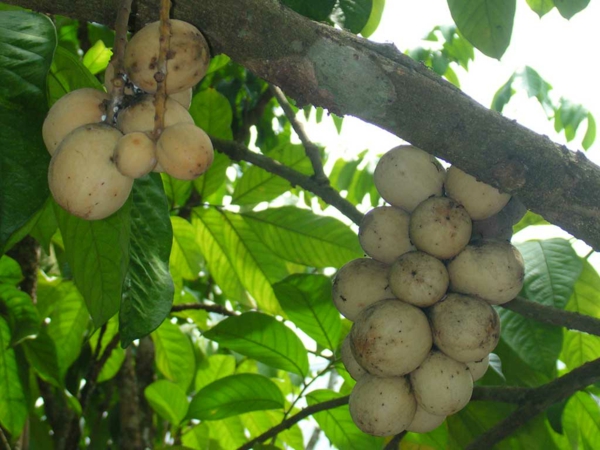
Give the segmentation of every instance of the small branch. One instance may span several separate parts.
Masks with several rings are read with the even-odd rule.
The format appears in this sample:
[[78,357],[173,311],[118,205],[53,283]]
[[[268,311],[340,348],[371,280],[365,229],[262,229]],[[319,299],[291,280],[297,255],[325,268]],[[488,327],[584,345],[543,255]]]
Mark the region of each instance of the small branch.
[[0,425],[0,442],[2,443],[3,447],[3,449],[7,450],[11,450],[11,447],[5,434],[4,431]]
[[135,356],[135,374],[137,382],[137,392],[140,408],[140,421],[141,433],[144,443],[144,448],[152,448],[154,440],[155,430],[154,426],[152,409],[144,396],[144,392],[147,386],[154,382],[156,377],[154,366],[155,356],[154,344],[150,336],[145,336],[139,340],[139,344]]
[[356,224],[359,225],[362,219],[363,215],[352,203],[342,197],[339,192],[329,185],[320,184],[311,177],[305,175],[278,162],[266,156],[251,151],[241,144],[231,141],[227,141],[211,137],[215,149],[225,154],[231,159],[235,161],[239,161],[243,160],[251,163],[269,172],[288,180],[294,186],[299,186],[306,190],[311,192],[316,195],[328,204],[334,207]]
[[167,61],[169,58],[169,51],[171,32],[171,23],[169,19],[169,15],[171,7],[171,0],[161,0],[160,17],[160,39],[159,52],[157,64],[158,71],[155,73],[154,78],[157,83],[157,90],[154,97],[155,115],[154,129],[152,135],[155,140],[158,139],[164,128],[164,117],[166,110],[167,88],[166,84],[167,70]]
[[408,431],[403,431],[392,438],[384,448],[384,450],[398,450],[401,442],[404,437],[406,436],[407,432]]
[[251,127],[257,125],[260,121],[266,108],[273,96],[271,89],[266,89],[261,95],[252,109],[244,110],[242,115],[241,122],[234,130],[234,140],[243,144],[249,137],[249,131]]
[[593,335],[600,336],[600,320],[596,318],[575,312],[561,310],[557,308],[543,305],[526,299],[521,297],[518,297],[513,300],[500,306],[504,308],[508,309],[525,317],[536,321],[573,330],[585,332]]
[[126,356],[118,375],[119,404],[120,424],[120,448],[131,449],[140,449],[144,448],[141,425],[141,415],[136,374],[135,369],[134,358],[131,346],[126,349]]
[[112,125],[114,121],[115,114],[122,102],[123,98],[125,85],[124,76],[124,62],[125,49],[127,42],[127,34],[129,18],[131,11],[132,0],[122,0],[120,8],[118,10],[115,25],[115,41],[111,61],[114,71],[112,82],[112,88],[110,94],[111,98],[107,110],[107,116],[105,120],[106,123]]
[[318,403],[307,407],[295,415],[283,421],[276,426],[268,430],[264,433],[248,442],[237,449],[238,450],[250,450],[255,444],[264,442],[273,436],[285,430],[290,428],[297,423],[307,417],[316,413],[342,406],[348,403],[349,396],[343,397],[324,402]]
[[188,310],[204,310],[208,312],[216,313],[227,316],[237,316],[238,312],[232,311],[221,305],[216,304],[194,303],[189,303],[185,304],[172,305],[171,312],[178,312]]
[[532,392],[532,388],[506,386],[476,386],[473,391],[471,401],[492,401],[517,404],[522,402],[526,396]]
[[329,178],[324,173],[322,161],[319,149],[309,138],[302,124],[297,118],[295,113],[292,108],[285,95],[279,87],[271,85],[270,89],[276,97],[286,116],[290,122],[294,130],[299,137],[305,149],[306,155],[310,159],[314,173],[314,179],[320,184],[329,185]]

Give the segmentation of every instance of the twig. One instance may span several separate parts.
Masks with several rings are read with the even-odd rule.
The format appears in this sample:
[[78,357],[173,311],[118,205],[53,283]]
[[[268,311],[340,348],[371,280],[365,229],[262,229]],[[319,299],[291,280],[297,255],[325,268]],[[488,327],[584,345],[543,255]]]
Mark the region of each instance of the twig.
[[275,435],[291,427],[303,419],[319,412],[335,408],[347,404],[349,396],[347,396],[315,404],[307,407],[298,413],[282,422],[259,436],[251,440],[237,449],[238,450],[250,450],[255,444],[263,442]]
[[270,88],[274,95],[277,99],[285,114],[301,141],[304,147],[307,156],[311,162],[313,168],[315,181],[321,184],[329,185],[329,179],[324,173],[322,161],[319,149],[309,138],[302,124],[298,120],[294,112],[285,95],[279,87],[271,85]]
[[102,349],[101,347],[102,340],[105,332],[107,328],[107,324],[105,323],[100,329],[97,341],[97,345],[93,355],[93,360],[97,360],[99,356]]
[[243,160],[251,163],[269,172],[288,180],[293,186],[297,185],[321,198],[324,202],[334,207],[351,220],[357,225],[361,222],[363,215],[352,203],[342,197],[339,192],[329,185],[324,185],[317,182],[311,177],[307,176],[268,157],[251,151],[244,146],[236,142],[223,140],[211,137],[215,149],[225,154],[231,159],[235,161],[239,161]]
[[332,362],[326,366],[323,370],[318,373],[307,383],[304,386],[291,404],[289,408],[284,413],[283,419],[285,420],[291,412],[296,404],[302,396],[306,390],[310,387],[311,384],[334,367],[334,363]]
[[476,386],[473,391],[471,401],[491,401],[507,403],[518,404],[522,402],[526,396],[532,392],[532,388],[505,386]]
[[115,26],[115,41],[111,61],[114,71],[113,79],[111,80],[112,88],[110,93],[111,97],[107,110],[107,115],[105,122],[112,125],[114,121],[115,114],[123,99],[125,85],[124,76],[124,62],[125,49],[127,42],[127,34],[129,18],[131,11],[132,0],[122,0],[121,5],[118,11]]
[[216,313],[227,316],[236,316],[239,314],[237,312],[230,310],[225,307],[221,305],[216,304],[194,303],[189,303],[185,304],[172,305],[171,312],[178,312],[188,310],[204,310],[208,312]]
[[558,378],[551,382],[533,389],[525,395],[519,408],[502,421],[479,436],[467,446],[465,450],[473,450],[485,448],[492,448],[497,443],[501,441],[527,422],[552,405],[568,398],[574,393],[600,380],[600,358],[587,363],[563,376]]
[[525,317],[536,321],[567,328],[567,329],[585,332],[593,335],[600,336],[600,320],[596,318],[575,312],[566,311],[534,302],[521,297],[518,297],[513,300],[501,306]]
[[407,432],[403,431],[392,438],[384,448],[384,450],[398,450],[401,442],[404,437],[406,436]]
[[167,70],[167,64],[171,33],[171,23],[169,19],[169,15],[171,7],[171,0],[161,0],[160,17],[160,39],[159,52],[157,64],[158,71],[155,73],[154,78],[157,83],[157,90],[154,97],[155,115],[154,129],[152,135],[155,140],[160,136],[164,127],[164,117],[166,110],[167,88],[166,84]]
[[2,444],[4,449],[7,450],[11,450],[11,447],[5,434],[4,431],[0,425],[0,441]]

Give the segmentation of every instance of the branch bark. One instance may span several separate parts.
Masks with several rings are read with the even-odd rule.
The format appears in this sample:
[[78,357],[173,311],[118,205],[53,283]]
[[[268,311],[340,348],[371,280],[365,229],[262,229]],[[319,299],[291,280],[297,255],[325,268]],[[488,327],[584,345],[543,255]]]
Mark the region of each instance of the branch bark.
[[[573,152],[482,106],[420,64],[387,45],[376,44],[348,33],[305,19],[274,0],[179,0],[172,13],[173,17],[191,22],[205,33],[215,53],[225,53],[260,77],[280,87],[300,105],[307,103],[323,107],[339,115],[353,115],[389,131],[417,146],[456,165],[480,179],[518,197],[532,210],[586,242],[596,250],[600,249],[600,199],[596,194],[600,189],[600,169],[580,152]],[[108,24],[114,23],[116,0],[9,0],[7,2],[40,11]],[[140,26],[158,15],[157,1],[138,0],[136,26]]]

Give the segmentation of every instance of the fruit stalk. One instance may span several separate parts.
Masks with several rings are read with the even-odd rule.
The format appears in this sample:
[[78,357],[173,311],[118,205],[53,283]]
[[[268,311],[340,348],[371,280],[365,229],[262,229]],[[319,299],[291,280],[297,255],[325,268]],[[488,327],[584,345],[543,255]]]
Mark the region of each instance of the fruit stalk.
[[169,15],[171,7],[171,0],[161,0],[160,19],[160,25],[159,52],[157,64],[158,71],[155,73],[154,77],[157,83],[157,90],[154,97],[155,115],[154,129],[152,135],[156,141],[164,128],[164,119],[166,102],[167,96],[166,89],[167,63],[170,43],[171,29],[171,24],[169,19]]

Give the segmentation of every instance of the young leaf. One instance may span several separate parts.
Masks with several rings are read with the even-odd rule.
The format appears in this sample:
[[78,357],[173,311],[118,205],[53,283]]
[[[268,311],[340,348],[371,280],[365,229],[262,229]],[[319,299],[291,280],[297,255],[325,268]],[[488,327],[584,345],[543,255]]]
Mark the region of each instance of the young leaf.
[[165,320],[162,325],[153,332],[151,336],[155,346],[155,355],[157,368],[167,379],[176,383],[186,392],[194,376],[196,365],[194,352],[189,338],[180,329],[177,325]]
[[332,217],[319,216],[308,210],[287,206],[288,207],[272,208],[257,212],[247,212],[242,215],[262,241],[270,250],[282,258],[292,262],[317,268],[328,267],[340,267],[350,260],[361,257],[363,252],[360,248],[356,234],[340,221]]
[[588,150],[594,142],[596,137],[596,123],[593,115],[588,112],[587,117],[588,124],[586,132],[582,142],[582,147],[586,150]]
[[295,274],[274,285],[274,289],[282,307],[290,319],[303,331],[320,345],[333,351],[337,348],[341,330],[341,322],[339,313],[331,300],[331,282],[328,277],[321,275]]
[[160,417],[169,422],[174,426],[178,427],[182,420],[185,418],[188,411],[188,402],[185,391],[179,385],[167,380],[158,380],[146,387],[144,391],[144,395],[149,404]]
[[127,346],[133,340],[147,335],[159,326],[170,311],[174,294],[174,286],[169,271],[169,257],[173,238],[167,203],[160,177],[154,174],[136,180],[132,191],[130,263],[127,275],[127,288],[124,292],[119,319],[121,339],[123,346]]
[[553,0],[527,0],[527,3],[533,11],[537,13],[540,18],[549,12],[553,9],[555,5]]
[[231,355],[226,355],[216,354],[210,356],[199,363],[199,367],[195,379],[195,390],[198,391],[207,385],[218,379],[231,375],[235,373],[236,364],[235,357]]
[[106,46],[102,40],[98,40],[85,54],[82,61],[83,65],[89,70],[92,75],[95,75],[105,70],[112,56],[112,51],[108,48]]
[[295,335],[293,331],[271,316],[255,312],[248,312],[238,316],[227,318],[205,333],[204,337],[216,341],[222,346],[230,349],[268,365],[304,376],[308,374],[308,363],[307,352],[299,338]]
[[96,328],[100,327],[119,310],[121,301],[122,289],[129,261],[130,215],[131,201],[127,201],[121,209],[111,216],[103,220],[88,221],[69,214],[55,203],[55,212],[65,247],[66,256],[73,274],[74,281],[84,298],[89,312]]
[[8,323],[11,329],[11,345],[12,347],[28,337],[34,336],[39,332],[41,320],[30,296],[16,287],[5,284],[0,284],[0,303],[7,315]]
[[14,349],[10,348],[11,336],[10,330],[6,321],[0,316],[0,423],[12,436],[18,436],[24,427],[27,416],[27,403],[25,395],[25,389],[19,374],[16,357]]
[[238,374],[228,376],[217,380],[206,386],[195,395],[190,404],[188,417],[201,420],[217,420],[239,415],[246,412],[259,410],[284,408],[284,398],[278,387],[267,377],[254,374]]
[[[371,36],[377,29],[380,23],[384,8],[385,8],[385,0],[372,0],[372,6],[370,14],[367,22],[364,26],[360,33],[363,37],[367,38]],[[335,121],[335,116],[333,116]],[[339,128],[338,133],[339,135]]]

